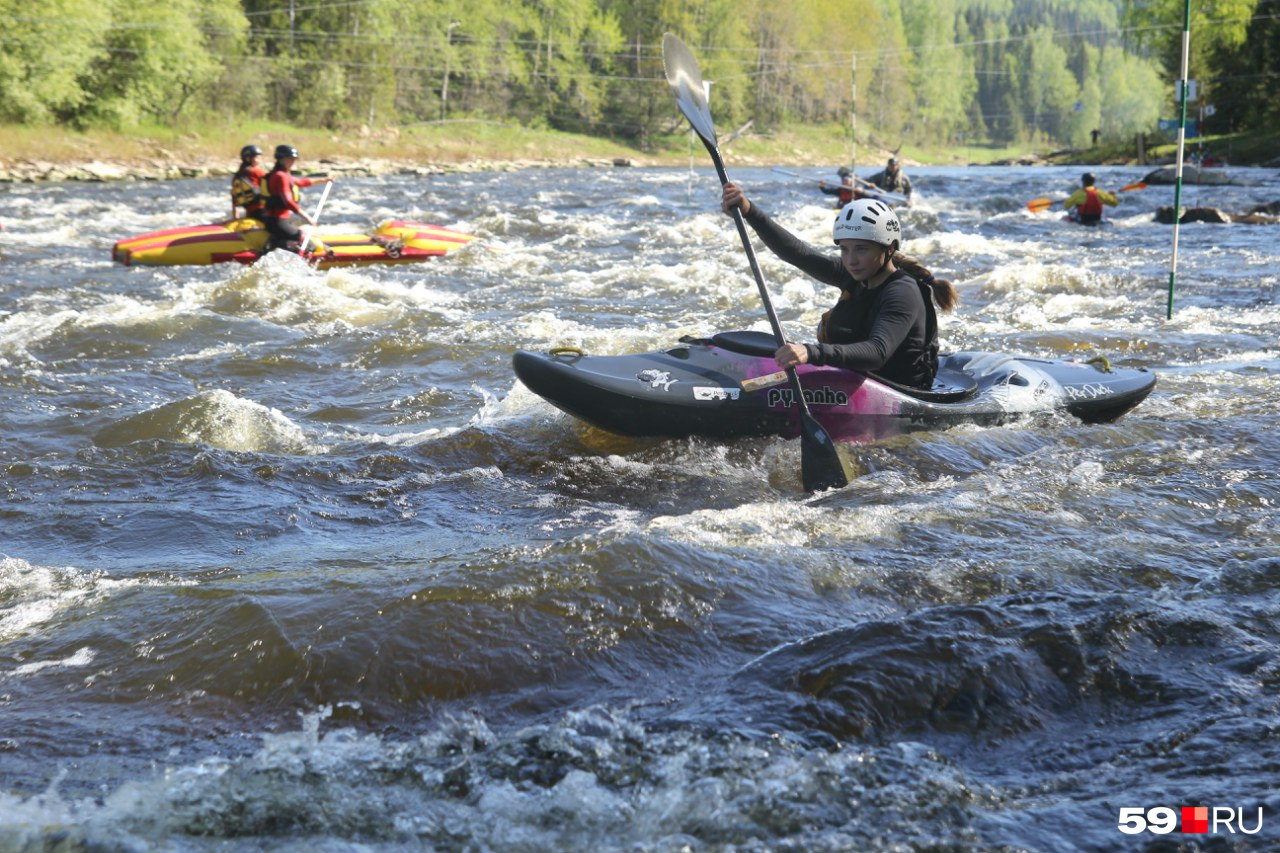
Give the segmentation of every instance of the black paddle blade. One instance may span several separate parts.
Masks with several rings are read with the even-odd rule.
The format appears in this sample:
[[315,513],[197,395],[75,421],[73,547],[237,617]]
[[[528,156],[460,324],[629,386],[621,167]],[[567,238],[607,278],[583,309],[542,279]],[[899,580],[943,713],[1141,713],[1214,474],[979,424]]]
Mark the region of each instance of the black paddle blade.
[[834,442],[824,428],[806,411],[801,412],[801,462],[803,487],[808,492],[845,487],[849,482],[849,471]]
[[708,146],[716,146],[716,134],[706,97],[706,91],[697,62],[689,49],[680,38],[669,32],[663,36],[663,59],[666,78],[673,91],[678,108],[688,120],[693,128]]

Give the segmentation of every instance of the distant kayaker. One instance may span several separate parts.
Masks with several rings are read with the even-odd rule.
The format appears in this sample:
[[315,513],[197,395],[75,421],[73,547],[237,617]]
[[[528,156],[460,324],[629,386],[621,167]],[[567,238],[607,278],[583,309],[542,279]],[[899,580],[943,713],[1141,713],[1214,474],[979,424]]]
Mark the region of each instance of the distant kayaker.
[[1063,207],[1069,210],[1076,208],[1069,215],[1072,220],[1084,224],[1097,224],[1103,219],[1104,205],[1115,206],[1119,203],[1118,197],[1110,192],[1095,187],[1096,179],[1093,173],[1085,173],[1082,177],[1082,186],[1063,202]]
[[904,195],[909,205],[912,192],[911,182],[905,173],[901,170],[895,157],[889,157],[885,169],[874,174],[868,179],[869,183],[885,191]]
[[290,214],[296,213],[311,226],[316,226],[315,220],[299,207],[299,189],[333,181],[332,177],[311,178],[294,177],[291,171],[299,157],[298,151],[294,146],[282,144],[275,148],[275,165],[267,176],[264,220],[271,235],[269,249],[284,248],[296,252],[300,251],[303,238],[298,226],[290,221]]
[[916,260],[900,253],[901,226],[894,210],[880,200],[858,199],[845,206],[836,217],[832,237],[841,250],[839,258],[820,252],[772,221],[757,205],[751,204],[737,184],[725,183],[721,208],[728,214],[737,206],[761,239],[778,256],[820,282],[841,288],[841,295],[835,306],[823,315],[815,344],[784,344],[774,355],[783,369],[806,363],[866,371],[902,385],[930,389],[938,368],[937,304],[943,311],[952,311],[958,296],[950,281],[938,280]]
[[263,184],[268,172],[260,165],[262,150],[256,145],[249,144],[240,150],[241,165],[231,181],[232,220],[242,218],[238,213],[238,209],[244,209],[244,218],[253,218],[261,220],[264,205]]

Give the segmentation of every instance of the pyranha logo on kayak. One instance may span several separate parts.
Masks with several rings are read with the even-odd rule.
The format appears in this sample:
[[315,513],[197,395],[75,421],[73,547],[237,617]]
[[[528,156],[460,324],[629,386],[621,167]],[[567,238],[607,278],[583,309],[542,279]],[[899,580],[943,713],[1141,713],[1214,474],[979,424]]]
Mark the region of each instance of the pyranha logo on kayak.
[[671,385],[679,381],[671,378],[669,372],[650,369],[641,372],[637,375],[637,379],[641,382],[649,385],[654,388],[661,387],[663,391],[668,391]]
[[[843,406],[848,405],[849,399],[847,392],[834,390],[827,385],[819,389],[802,389],[805,402],[812,405]],[[767,396],[767,405],[771,407],[781,405],[789,408],[795,404],[794,390],[790,387],[770,389]]]

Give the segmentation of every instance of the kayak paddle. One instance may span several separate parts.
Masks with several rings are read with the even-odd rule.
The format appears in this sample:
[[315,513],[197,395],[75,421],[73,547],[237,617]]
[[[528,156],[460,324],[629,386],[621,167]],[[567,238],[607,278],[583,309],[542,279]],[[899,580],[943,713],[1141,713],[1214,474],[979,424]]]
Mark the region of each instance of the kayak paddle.
[[[1027,203],[1027,209],[1034,213],[1039,213],[1049,208],[1054,203],[1051,199],[1042,197],[1034,199]],[[1144,189],[1149,185],[1141,180],[1127,185],[1119,189],[1119,192],[1126,192]]]
[[[906,203],[909,201],[905,196],[882,189],[877,185],[856,175],[851,176],[856,182],[872,190],[877,194],[901,203]],[[802,179],[808,181],[812,181],[820,183],[826,183],[826,179],[813,178],[809,178],[799,173],[777,167],[773,167],[773,171],[786,175]]]
[[[678,107],[707,148],[723,187],[729,180],[717,144],[715,130],[706,97],[706,91],[697,62],[686,45],[671,32],[663,36],[663,57],[665,73]],[[849,477],[845,464],[828,432],[814,418],[804,398],[801,384],[796,370],[790,367],[787,372],[795,398],[800,406],[802,479],[805,490],[810,492],[848,485]],[[734,207],[733,218],[769,320],[777,345],[780,349],[786,342],[751,244],[741,210]]]
[[856,182],[872,190],[878,194],[899,202],[904,203],[909,205],[909,200],[906,196],[888,191],[881,188],[876,184],[854,174],[854,178]]

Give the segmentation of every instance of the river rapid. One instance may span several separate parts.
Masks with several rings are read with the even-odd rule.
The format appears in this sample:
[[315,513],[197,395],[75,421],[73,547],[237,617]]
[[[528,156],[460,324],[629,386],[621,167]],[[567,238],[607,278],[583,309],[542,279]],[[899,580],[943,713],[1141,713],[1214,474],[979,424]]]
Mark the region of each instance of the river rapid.
[[[1066,198],[1078,168],[914,168],[917,204],[903,214],[906,250],[958,285],[960,306],[940,319],[943,348],[1110,360],[1158,374],[1153,395],[1114,425],[1050,415],[996,428],[961,427],[848,448],[857,477],[841,491],[805,495],[797,441],[627,440],[581,425],[515,382],[511,353],[570,344],[600,355],[667,348],[683,335],[768,326],[733,223],[718,211],[718,181],[701,157],[685,169],[575,169],[339,180],[324,211],[324,227],[348,231],[391,216],[474,232],[477,242],[430,264],[315,271],[294,256],[272,254],[253,266],[122,268],[109,260],[115,239],[225,216],[225,181],[0,184],[0,851],[1047,851],[1280,849],[1280,306],[1280,225],[1183,225],[1172,319],[1166,319],[1172,229],[1151,219],[1173,187],[1125,192],[1108,228],[1086,229],[1025,208],[1032,197]],[[728,171],[776,219],[817,245],[830,244],[831,201],[809,183],[766,168],[734,168]],[[761,251],[761,265],[788,335],[806,340],[834,294]],[[1185,187],[1182,202],[1237,211],[1280,198],[1280,171],[1232,168],[1233,186]],[[1179,817],[1170,834],[1120,832],[1122,808]],[[1241,820],[1185,835],[1181,807],[1229,808]],[[1148,170],[1099,168],[1099,185],[1115,190]]]

